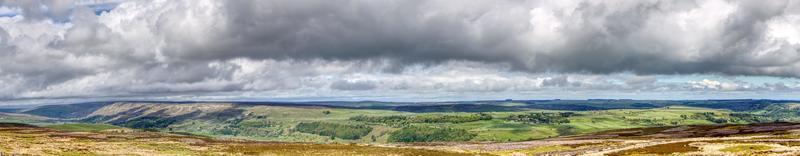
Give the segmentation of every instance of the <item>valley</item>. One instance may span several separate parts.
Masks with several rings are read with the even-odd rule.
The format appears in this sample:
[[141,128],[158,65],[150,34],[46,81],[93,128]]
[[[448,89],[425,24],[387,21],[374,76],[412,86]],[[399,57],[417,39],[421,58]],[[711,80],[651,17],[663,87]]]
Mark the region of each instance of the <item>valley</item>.
[[[627,100],[549,101],[486,101],[423,103],[353,102],[351,106],[342,102],[285,103],[199,102],[97,102],[66,105],[53,105],[7,111],[0,115],[0,122],[25,124],[42,130],[36,132],[78,134],[92,136],[97,135],[106,136],[108,132],[117,135],[163,135],[167,138],[178,137],[200,138],[208,140],[238,141],[254,144],[270,143],[275,145],[334,146],[353,148],[419,149],[425,151],[465,154],[493,155],[580,154],[631,155],[654,152],[647,149],[663,146],[679,146],[687,151],[662,151],[662,154],[699,152],[724,153],[742,148],[780,149],[785,152],[795,152],[791,142],[800,126],[792,124],[798,118],[797,103],[790,101],[732,100],[726,101],[633,101]],[[17,146],[4,148],[5,153],[17,153],[31,148]],[[20,131],[12,131],[4,135],[16,136]],[[203,145],[195,148],[221,150]],[[43,139],[53,139],[51,134]],[[174,140],[169,143],[182,143]]]

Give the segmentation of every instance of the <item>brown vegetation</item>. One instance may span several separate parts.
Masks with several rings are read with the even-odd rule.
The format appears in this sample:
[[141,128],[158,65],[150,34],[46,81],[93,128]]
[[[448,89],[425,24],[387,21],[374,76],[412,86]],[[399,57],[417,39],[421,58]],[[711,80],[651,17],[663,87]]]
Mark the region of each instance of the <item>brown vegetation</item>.
[[634,155],[649,154],[664,155],[668,155],[674,153],[684,153],[697,151],[701,150],[699,148],[689,145],[689,144],[693,142],[679,142],[675,143],[671,143],[651,146],[629,150],[608,154],[608,156],[617,156]]
[[0,124],[0,155],[357,155],[407,155],[411,156],[424,155],[465,155],[467,154],[419,149],[415,149],[349,144],[328,144],[263,142],[239,140],[224,140],[195,136],[190,136],[155,132],[127,131],[120,133],[116,131],[98,132],[65,132],[28,125],[20,124]]

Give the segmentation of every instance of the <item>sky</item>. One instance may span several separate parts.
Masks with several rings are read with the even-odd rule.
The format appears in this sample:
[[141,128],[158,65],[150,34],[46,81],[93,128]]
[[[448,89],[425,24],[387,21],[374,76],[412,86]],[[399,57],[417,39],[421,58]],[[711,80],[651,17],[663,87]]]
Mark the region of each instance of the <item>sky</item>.
[[800,99],[800,24],[800,1],[784,0],[602,0],[476,0],[468,1],[434,0],[102,0],[0,0],[0,101],[22,103],[33,100],[54,101],[85,99],[240,100],[343,100],[440,101],[498,99],[578,99],[601,98],[651,99]]

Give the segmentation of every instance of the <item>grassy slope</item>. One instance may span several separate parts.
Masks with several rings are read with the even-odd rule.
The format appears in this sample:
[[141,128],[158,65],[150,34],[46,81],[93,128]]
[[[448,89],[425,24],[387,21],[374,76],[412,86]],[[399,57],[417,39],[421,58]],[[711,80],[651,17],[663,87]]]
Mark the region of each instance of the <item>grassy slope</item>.
[[0,122],[5,123],[22,123],[34,125],[49,125],[54,123],[47,121],[46,120],[46,119],[42,117],[35,116],[23,114],[4,113],[0,113]]
[[[470,113],[415,113],[381,110],[304,107],[291,107],[260,106],[247,108],[246,114],[251,114],[238,123],[227,123],[222,121],[204,120],[190,120],[171,126],[177,131],[187,132],[204,135],[278,141],[305,142],[372,142],[373,135],[376,142],[385,142],[389,132],[396,130],[399,128],[359,122],[349,120],[350,117],[360,115],[377,116],[402,115],[447,114],[453,115]],[[614,129],[659,126],[667,126],[676,123],[680,125],[713,124],[713,122],[697,119],[683,119],[681,115],[690,116],[696,113],[712,112],[723,118],[731,111],[700,108],[672,106],[667,108],[607,110],[601,111],[576,111],[581,115],[569,118],[570,123],[564,124],[531,124],[508,121],[502,119],[510,115],[531,112],[558,112],[549,110],[532,110],[524,112],[490,112],[494,119],[474,122],[458,123],[414,123],[410,125],[441,127],[448,127],[465,129],[478,135],[472,141],[488,141],[499,142],[532,140],[559,136],[558,128],[568,127],[575,135]],[[297,132],[293,130],[294,126],[302,122],[312,122],[318,121],[347,124],[362,124],[371,125],[375,130],[360,140],[345,140],[337,139],[333,140],[329,137]],[[261,133],[255,136],[250,134],[228,135],[214,133],[215,130],[223,129],[227,125],[234,125]],[[329,111],[332,113],[326,114],[322,111]],[[259,116],[263,118],[255,118]]]
[[[580,133],[588,133],[614,129],[632,128],[658,126],[653,124],[671,125],[673,122],[677,122],[681,125],[713,124],[714,123],[706,120],[692,119],[682,119],[680,115],[685,115],[690,116],[695,113],[712,112],[716,114],[723,114],[730,113],[730,111],[701,108],[672,106],[667,108],[643,109],[627,109],[619,110],[593,111],[587,112],[582,116],[574,117],[570,119],[571,123],[567,124],[574,127]],[[649,120],[654,123],[637,123],[632,121],[643,121],[645,120]]]
[[41,126],[52,129],[64,131],[77,132],[96,132],[109,129],[115,129],[122,128],[117,126],[106,124],[77,123],[62,123],[55,121],[51,121],[41,117],[27,115],[21,114],[10,114],[6,113],[4,114],[0,114],[0,123],[21,123],[33,125]]
[[[394,111],[357,109],[337,109],[314,107],[291,107],[269,106],[248,107],[244,114],[252,114],[237,124],[240,126],[245,125],[258,125],[253,127],[246,127],[265,133],[277,133],[266,136],[237,136],[216,134],[212,132],[215,128],[220,129],[226,125],[220,121],[204,120],[190,120],[171,126],[176,131],[187,132],[202,135],[241,138],[275,141],[306,142],[327,142],[331,141],[342,142],[371,142],[371,137],[366,137],[359,140],[332,140],[328,137],[311,134],[296,132],[292,129],[299,123],[304,122],[324,121],[327,122],[349,124],[358,124],[347,120],[351,117],[359,115],[399,115],[404,114],[408,115],[413,114]],[[377,135],[379,140],[386,141],[386,129],[395,130],[387,127],[379,127],[369,135]],[[257,124],[252,124],[265,121],[269,121],[269,125]],[[324,114],[323,111],[330,111],[330,114]],[[255,118],[262,115],[263,119]]]

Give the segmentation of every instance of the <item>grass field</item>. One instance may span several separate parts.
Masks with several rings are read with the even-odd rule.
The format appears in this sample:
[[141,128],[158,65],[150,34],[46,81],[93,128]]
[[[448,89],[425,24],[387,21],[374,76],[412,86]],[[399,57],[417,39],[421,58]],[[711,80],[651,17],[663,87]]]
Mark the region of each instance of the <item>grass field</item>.
[[64,124],[59,124],[44,126],[47,128],[49,128],[62,131],[77,132],[97,132],[105,130],[113,129],[117,129],[122,128],[117,126],[105,124],[97,124],[77,123],[68,123]]

